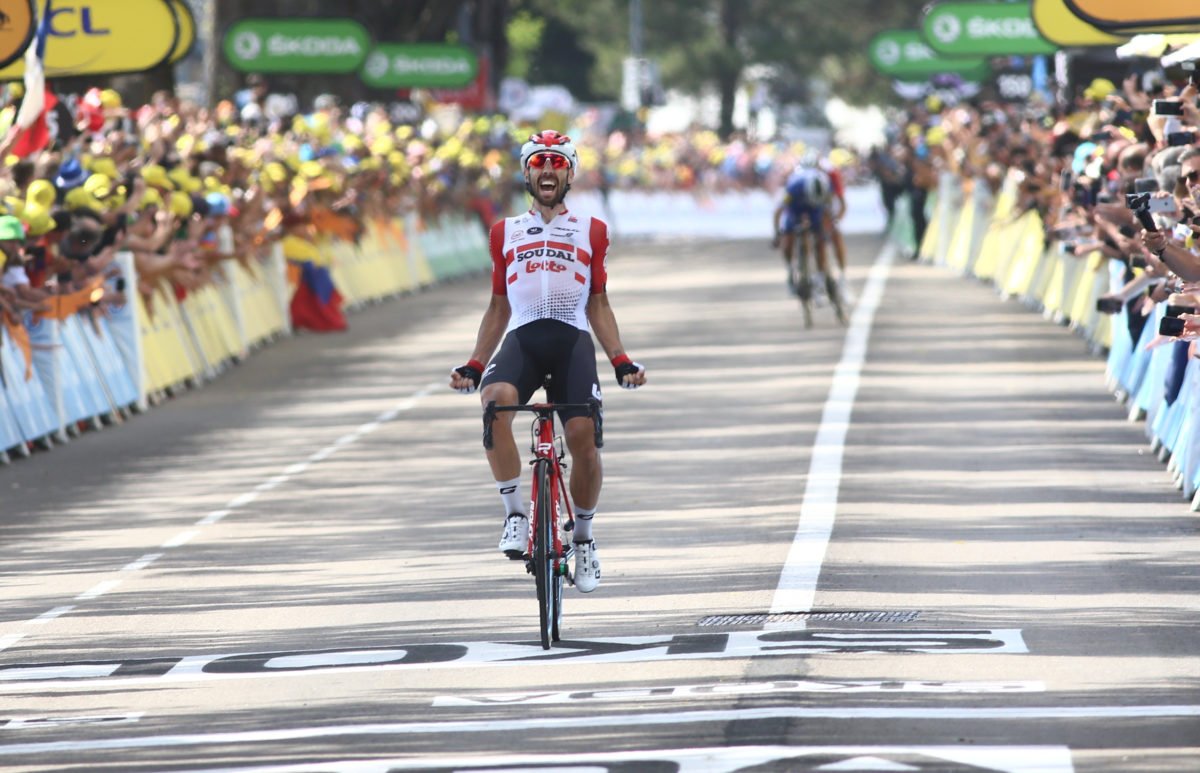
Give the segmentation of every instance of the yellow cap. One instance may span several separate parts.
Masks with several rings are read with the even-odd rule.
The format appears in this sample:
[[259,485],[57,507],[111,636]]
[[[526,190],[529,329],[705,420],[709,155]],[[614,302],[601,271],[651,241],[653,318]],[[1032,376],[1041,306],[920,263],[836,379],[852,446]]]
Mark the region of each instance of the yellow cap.
[[317,161],[308,161],[301,164],[300,173],[306,178],[311,179],[315,179],[321,176],[325,170],[321,163]]
[[145,166],[142,170],[141,175],[148,185],[157,188],[165,189],[170,191],[175,189],[175,186],[163,167],[155,164]]
[[1116,87],[1112,81],[1104,78],[1095,78],[1084,91],[1084,95],[1086,99],[1097,101],[1105,99],[1115,91]]
[[188,194],[181,191],[177,191],[171,194],[169,207],[171,212],[181,218],[187,218],[193,213],[193,204],[191,198]]
[[98,212],[103,210],[104,206],[97,198],[82,187],[78,187],[69,191],[66,195],[64,200],[68,208],[72,210],[83,208],[93,210]]
[[93,159],[89,168],[92,173],[104,175],[113,180],[120,177],[117,167],[113,159],[106,157],[97,157]]
[[112,179],[107,175],[99,173],[93,173],[84,183],[83,188],[91,195],[99,199],[104,199],[112,192]]
[[190,175],[186,168],[181,166],[176,166],[168,175],[169,179],[174,183],[177,189],[190,193],[198,192],[202,187],[202,183],[196,178]]
[[139,209],[145,209],[152,206],[162,207],[164,202],[161,195],[157,189],[153,188],[147,188],[144,192]]
[[56,190],[54,186],[49,180],[39,179],[31,182],[26,193],[26,200],[29,205],[35,205],[43,207],[47,209],[54,203],[56,196]]
[[55,222],[48,209],[40,206],[27,206],[20,218],[26,226],[28,236],[34,237],[43,235],[55,229]]
[[282,183],[287,179],[288,175],[287,169],[282,163],[276,162],[272,162],[267,164],[264,170],[265,177],[273,183],[278,184]]
[[122,106],[122,99],[119,93],[111,89],[104,89],[101,93],[101,105],[105,108],[118,108]]

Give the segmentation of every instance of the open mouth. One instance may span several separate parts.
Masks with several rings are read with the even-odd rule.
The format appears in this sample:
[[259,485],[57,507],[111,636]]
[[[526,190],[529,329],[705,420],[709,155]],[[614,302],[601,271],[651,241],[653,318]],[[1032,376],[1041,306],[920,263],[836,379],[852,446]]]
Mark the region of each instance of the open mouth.
[[557,191],[558,183],[557,179],[553,177],[544,177],[539,180],[538,186],[538,190],[543,193],[553,193]]

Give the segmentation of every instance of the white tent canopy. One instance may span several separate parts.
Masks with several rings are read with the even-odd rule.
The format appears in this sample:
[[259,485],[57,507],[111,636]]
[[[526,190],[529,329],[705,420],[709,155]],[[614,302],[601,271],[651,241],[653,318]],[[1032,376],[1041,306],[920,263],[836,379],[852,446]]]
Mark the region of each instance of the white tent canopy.
[[1200,38],[1162,58],[1161,62],[1164,67],[1169,67],[1196,60],[1200,60]]
[[1162,34],[1140,34],[1135,36],[1126,43],[1118,47],[1116,51],[1118,58],[1125,59],[1139,57],[1161,57],[1167,46],[1166,36]]

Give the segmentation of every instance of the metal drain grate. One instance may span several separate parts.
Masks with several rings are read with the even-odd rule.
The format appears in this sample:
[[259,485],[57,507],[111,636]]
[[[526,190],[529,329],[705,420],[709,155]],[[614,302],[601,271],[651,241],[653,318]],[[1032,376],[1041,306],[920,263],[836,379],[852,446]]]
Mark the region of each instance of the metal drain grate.
[[698,626],[704,627],[711,626],[760,625],[770,623],[809,621],[862,623],[905,623],[917,621],[922,612],[913,610],[897,611],[841,611],[831,610],[829,611],[711,615],[700,620]]

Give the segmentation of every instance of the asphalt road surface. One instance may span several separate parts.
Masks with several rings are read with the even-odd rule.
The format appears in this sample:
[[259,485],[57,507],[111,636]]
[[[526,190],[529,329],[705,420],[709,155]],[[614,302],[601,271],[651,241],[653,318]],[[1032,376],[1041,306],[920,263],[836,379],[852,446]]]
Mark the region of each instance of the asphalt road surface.
[[1078,338],[975,282],[896,258],[874,238],[850,241],[855,316],[842,328],[826,307],[806,332],[778,260],[761,241],[618,244],[610,264],[610,294],[627,347],[650,371],[644,390],[617,390],[606,366],[605,487],[595,524],[604,582],[593,595],[568,592],[563,646],[541,651],[533,582],[495,550],[503,514],[480,449],[478,402],[446,388],[446,373],[468,355],[489,288],[482,276],[376,306],[354,316],[348,335],[294,337],[265,349],[219,380],[129,421],[0,470],[0,770],[507,771],[1181,771],[1200,771],[1200,544],[1196,522],[1120,406],[1103,389],[1103,367]]

